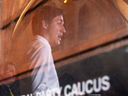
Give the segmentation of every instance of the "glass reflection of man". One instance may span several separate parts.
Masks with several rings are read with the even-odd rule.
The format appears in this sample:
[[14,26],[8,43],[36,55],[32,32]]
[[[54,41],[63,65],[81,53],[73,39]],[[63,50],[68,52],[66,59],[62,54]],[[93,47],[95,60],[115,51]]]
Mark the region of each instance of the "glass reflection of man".
[[34,68],[31,74],[32,88],[32,92],[34,95],[34,96],[38,93],[44,91],[46,94],[47,90],[53,90],[58,88],[59,90],[59,86],[58,77],[55,68],[52,56],[51,50],[51,46],[54,46],[60,44],[60,42],[61,38],[66,31],[64,27],[64,21],[63,16],[65,13],[63,10],[55,7],[46,6],[42,6],[35,10],[35,13],[32,22],[32,28],[34,37],[33,41],[31,45],[27,56],[31,58],[29,59],[31,63],[30,66],[30,68]]
[[16,71],[14,66],[13,63],[8,63],[10,62],[6,63],[3,65],[3,67],[1,73],[1,78],[3,81],[3,83],[0,87],[0,96],[15,96],[20,94],[18,89],[17,91],[18,88],[15,87],[20,87],[16,85],[15,79]]

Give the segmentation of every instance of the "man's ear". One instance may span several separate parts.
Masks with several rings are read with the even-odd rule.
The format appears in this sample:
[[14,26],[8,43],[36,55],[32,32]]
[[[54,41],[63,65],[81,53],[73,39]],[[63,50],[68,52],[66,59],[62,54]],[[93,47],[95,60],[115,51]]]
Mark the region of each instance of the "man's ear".
[[47,29],[48,27],[48,23],[44,20],[42,20],[42,23],[43,29]]

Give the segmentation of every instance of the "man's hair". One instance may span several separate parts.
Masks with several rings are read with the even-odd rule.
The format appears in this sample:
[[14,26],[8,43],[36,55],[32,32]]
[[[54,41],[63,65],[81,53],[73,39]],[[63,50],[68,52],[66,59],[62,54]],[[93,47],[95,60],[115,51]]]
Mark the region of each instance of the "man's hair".
[[37,8],[34,12],[34,16],[32,20],[32,25],[33,35],[35,35],[39,34],[39,33],[42,29],[42,20],[46,20],[44,21],[48,24],[50,24],[54,17],[55,18],[57,16],[61,15],[65,15],[65,11],[63,11],[63,10],[56,7],[46,6],[41,6]]

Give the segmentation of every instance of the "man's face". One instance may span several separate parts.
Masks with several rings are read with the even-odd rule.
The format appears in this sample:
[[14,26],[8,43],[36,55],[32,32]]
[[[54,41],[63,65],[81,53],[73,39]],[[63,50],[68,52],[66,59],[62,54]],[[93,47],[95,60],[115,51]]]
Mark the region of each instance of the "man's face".
[[59,16],[55,16],[57,17],[53,18],[52,22],[48,25],[48,30],[49,40],[48,40],[51,46],[57,45],[61,43],[60,42],[61,38],[66,31],[64,27],[64,23],[63,16],[61,15]]
[[7,68],[8,69],[4,71],[4,78],[11,78],[7,81],[12,82],[16,81],[15,80],[15,77],[14,76],[16,75],[15,68],[13,65],[9,65],[8,63]]

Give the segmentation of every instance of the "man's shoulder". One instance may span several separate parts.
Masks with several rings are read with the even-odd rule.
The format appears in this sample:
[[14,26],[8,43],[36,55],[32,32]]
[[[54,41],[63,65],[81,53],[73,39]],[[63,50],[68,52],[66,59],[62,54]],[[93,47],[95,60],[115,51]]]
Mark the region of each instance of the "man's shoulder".
[[8,89],[8,88],[5,84],[1,84],[3,85],[0,85],[0,90],[3,89]]
[[50,51],[51,48],[49,44],[46,40],[46,39],[40,36],[39,36],[35,38],[34,38],[31,44],[31,47],[35,48],[33,49],[43,48],[45,50],[49,49]]
[[33,56],[43,56],[41,57],[46,56],[47,56],[51,54],[51,48],[46,44],[37,39],[36,40],[32,40],[34,41],[30,44],[29,49],[27,53],[28,55]]
[[31,46],[32,49],[36,51],[50,51],[52,49],[44,43],[38,40],[36,40],[34,41],[33,42]]

